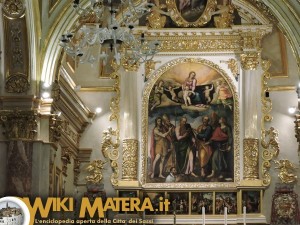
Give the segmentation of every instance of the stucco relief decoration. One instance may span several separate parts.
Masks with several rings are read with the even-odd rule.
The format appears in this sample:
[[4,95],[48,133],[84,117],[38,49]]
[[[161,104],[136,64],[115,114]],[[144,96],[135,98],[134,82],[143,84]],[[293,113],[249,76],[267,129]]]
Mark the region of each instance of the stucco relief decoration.
[[77,159],[75,159],[74,162],[74,169],[73,167],[74,175],[74,184],[77,184],[78,182],[78,180],[80,172],[80,168],[81,162]]
[[275,193],[273,196],[272,204],[271,219],[271,225],[285,225],[299,224],[300,222],[300,214],[298,204],[298,196],[293,190],[293,185],[281,184],[277,184],[275,191]]
[[127,140],[123,140],[123,153],[122,172],[122,179],[125,180],[137,180],[138,157],[138,141],[134,139],[125,139]]
[[24,12],[25,8],[22,0],[5,0],[3,5],[3,9],[5,13],[6,14],[13,17],[17,17],[21,16]]
[[101,149],[102,153],[105,158],[109,159],[111,163],[111,167],[113,171],[113,173],[111,177],[111,181],[113,185],[117,185],[118,184],[118,180],[117,179],[119,175],[119,165],[118,163],[119,153],[118,149],[120,145],[120,141],[119,138],[116,138],[116,140],[113,140],[113,136],[118,137],[117,135],[118,132],[109,127],[108,130],[103,131],[103,139]]
[[145,108],[147,108],[145,133],[146,137],[145,149],[146,183],[166,183],[170,182],[169,172],[175,167],[177,173],[176,180],[171,181],[178,183],[187,183],[188,187],[200,185],[206,185],[220,183],[220,186],[232,183],[237,180],[236,174],[238,174],[237,165],[234,163],[238,157],[235,153],[235,149],[237,145],[238,118],[237,111],[235,102],[237,101],[235,90],[228,77],[213,64],[205,60],[185,59],[181,59],[177,62],[170,62],[170,67],[164,67],[160,72],[161,76],[155,75],[153,86],[147,86],[146,93],[149,93],[149,101]]
[[119,171],[119,165],[118,161],[119,157],[120,137],[120,127],[119,123],[120,111],[120,77],[118,73],[120,66],[114,61],[112,61],[111,65],[114,72],[110,74],[110,78],[115,80],[115,82],[113,86],[113,90],[115,90],[115,96],[111,100],[110,106],[111,114],[109,118],[110,121],[116,121],[116,129],[111,128],[113,127],[108,127],[108,129],[103,131],[102,136],[101,150],[104,157],[110,160],[110,165],[112,169],[111,182],[114,186],[118,185]]
[[6,111],[2,110],[4,111],[0,111],[0,120],[4,129],[4,134],[7,139],[12,140],[16,139],[25,140],[32,140],[35,138],[37,131],[37,116],[38,118],[37,112],[33,111],[24,111],[20,110],[10,111]]
[[234,15],[233,15],[235,7],[231,3],[230,1],[226,2],[225,0],[222,5],[218,5],[217,8],[219,9],[211,14],[214,15],[219,15],[214,17],[214,23],[216,28],[226,28],[230,27],[233,23]]
[[170,15],[172,20],[180,27],[201,27],[205,25],[211,20],[213,13],[216,9],[217,5],[217,1],[215,0],[210,0],[202,1],[198,0],[194,1],[172,0],[166,0],[166,4],[168,8],[168,11]]
[[235,78],[237,80],[238,80],[239,72],[239,68],[237,60],[236,60],[232,58],[227,61],[222,60],[219,62],[224,63],[226,63],[228,66],[228,70],[229,68],[232,74]]
[[58,142],[60,139],[62,135],[63,129],[63,125],[64,121],[57,115],[54,115],[50,117],[49,124],[49,136],[50,142]]
[[61,157],[62,163],[62,170],[63,174],[67,175],[67,168],[68,164],[72,163],[71,162],[71,158],[72,154],[70,148],[71,147],[62,147]]
[[250,179],[248,180],[254,179],[258,179],[259,173],[259,157],[258,159],[259,153],[259,146],[258,139],[244,139],[244,158],[243,156],[244,162],[244,179]]
[[106,162],[101,160],[95,160],[91,162],[86,169],[92,174],[86,177],[87,182],[89,182],[95,184],[100,184],[103,178],[103,174],[102,171]]
[[160,0],[155,0],[153,1],[154,5],[150,13],[147,17],[146,20],[147,18],[148,24],[147,22],[148,27],[155,29],[159,29],[164,27],[165,26],[167,17],[165,17],[171,15],[165,11],[167,7],[166,6],[165,4],[160,3]]
[[288,160],[284,159],[285,160],[280,159],[282,160],[275,160],[276,167],[275,168],[280,170],[278,176],[280,179],[282,183],[287,183],[285,184],[294,183],[297,181],[297,176],[292,172],[296,169],[295,165]]
[[5,34],[5,54],[7,57],[5,68],[6,80],[5,88],[7,92],[12,93],[21,93],[25,92],[29,89],[30,83],[29,85],[28,56],[28,41],[27,34],[26,19],[24,15],[25,11],[23,1],[19,0],[6,0],[3,4],[3,17]]

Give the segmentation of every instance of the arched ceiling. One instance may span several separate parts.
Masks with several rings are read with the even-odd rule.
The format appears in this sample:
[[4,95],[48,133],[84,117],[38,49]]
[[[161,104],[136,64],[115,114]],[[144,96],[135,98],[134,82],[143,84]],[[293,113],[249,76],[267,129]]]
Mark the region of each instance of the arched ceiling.
[[[300,66],[300,57],[299,59],[300,51],[300,25],[299,21],[300,4],[292,0],[284,0],[280,1],[268,0],[232,0],[233,4],[237,7],[239,14],[246,24],[267,24],[272,23],[278,26],[285,35],[291,44],[299,66]],[[72,1],[64,0],[54,0],[50,1],[39,1],[40,14],[35,14],[40,23],[35,23],[40,26],[40,31],[41,37],[40,42],[40,46],[42,54],[41,58],[45,60],[41,62],[42,74],[41,80],[51,81],[49,76],[54,73],[55,63],[61,50],[58,46],[58,40],[61,34],[71,29],[71,27],[75,24],[78,17],[71,8]],[[86,8],[89,4],[89,0],[83,0],[81,4]]]

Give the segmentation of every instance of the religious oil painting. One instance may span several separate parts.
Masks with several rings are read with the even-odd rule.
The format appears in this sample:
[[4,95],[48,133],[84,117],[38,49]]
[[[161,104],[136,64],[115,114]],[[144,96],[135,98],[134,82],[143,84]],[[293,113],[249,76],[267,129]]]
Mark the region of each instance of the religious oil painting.
[[207,214],[212,214],[213,212],[213,192],[192,192],[191,195],[191,213],[194,214],[198,214],[202,215],[203,209],[204,206],[204,213]]
[[207,24],[211,19],[212,14],[217,5],[217,1],[213,0],[166,0],[166,4],[171,18],[176,25],[180,27],[201,27]]
[[187,21],[190,22],[194,22],[198,20],[198,19],[204,11],[205,8],[207,3],[207,0],[176,0],[176,5],[177,9],[182,17]]
[[220,184],[226,182],[234,182],[234,126],[234,101],[232,89],[226,78],[215,69],[208,65],[200,63],[189,62],[178,64],[165,71],[155,82],[149,94],[148,114],[147,149],[147,174],[146,183],[171,183],[194,182],[219,182]]
[[260,213],[260,198],[261,192],[259,191],[242,191],[242,204],[243,208],[245,205],[246,209],[246,213]]
[[225,207],[227,207],[227,214],[236,214],[237,212],[237,193],[235,192],[219,192],[215,193],[215,214],[224,214],[225,212]]
[[[165,193],[163,192],[144,192],[143,195],[143,199],[148,198],[149,198],[151,202],[154,209],[159,209],[160,205],[158,204],[163,200],[161,199],[165,199]],[[148,209],[146,209],[145,212],[146,215],[160,215],[166,213],[163,211],[157,210],[151,211]]]
[[180,214],[189,214],[189,205],[188,192],[168,192],[167,195],[167,199],[169,199],[169,203],[170,202],[168,214],[175,214],[173,213]]

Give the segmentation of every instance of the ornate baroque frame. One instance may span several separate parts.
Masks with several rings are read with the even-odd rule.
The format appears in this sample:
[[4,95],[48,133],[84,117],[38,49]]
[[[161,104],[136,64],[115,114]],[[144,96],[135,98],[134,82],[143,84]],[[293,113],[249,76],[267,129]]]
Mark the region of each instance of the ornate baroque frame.
[[239,162],[240,160],[240,143],[239,139],[240,131],[239,122],[240,120],[238,94],[236,88],[233,83],[233,81],[224,70],[214,63],[210,61],[204,59],[194,58],[180,58],[169,61],[158,69],[149,79],[149,80],[145,86],[143,95],[142,112],[142,136],[141,159],[141,174],[140,181],[144,189],[175,189],[179,188],[194,189],[200,190],[209,188],[214,189],[234,189],[239,186],[241,173],[240,168],[240,163],[235,163],[234,168],[234,182],[222,183],[223,182],[215,183],[217,182],[208,183],[204,182],[194,183],[189,182],[187,183],[146,183],[146,169],[147,163],[146,156],[147,158],[148,134],[148,106],[150,93],[155,83],[161,76],[163,74],[172,67],[181,63],[196,63],[203,64],[212,68],[218,71],[227,82],[233,94],[234,102],[234,127],[233,131],[234,143],[234,161]]
[[217,5],[217,1],[215,0],[207,0],[207,3],[205,7],[204,11],[198,19],[194,22],[189,22],[184,19],[180,14],[176,5],[176,0],[167,0],[166,3],[172,19],[178,26],[187,27],[199,27],[203,26],[208,23],[211,19],[211,14],[215,9]]

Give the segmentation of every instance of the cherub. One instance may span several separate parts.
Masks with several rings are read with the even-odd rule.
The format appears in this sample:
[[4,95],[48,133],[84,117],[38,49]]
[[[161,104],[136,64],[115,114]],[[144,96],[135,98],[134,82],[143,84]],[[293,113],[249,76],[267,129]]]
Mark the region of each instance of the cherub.
[[185,86],[183,90],[183,98],[186,106],[187,106],[191,105],[191,101],[190,96],[191,94],[195,94],[195,92],[190,90],[188,86]]
[[179,101],[177,96],[174,90],[178,89],[180,87],[172,87],[170,84],[167,89],[166,87],[165,90],[166,91],[170,92],[171,96],[171,99],[176,102],[178,102]]
[[206,102],[209,103],[211,102],[210,92],[213,90],[213,84],[210,89],[208,85],[206,87],[205,85],[205,90],[203,92],[205,96]]

